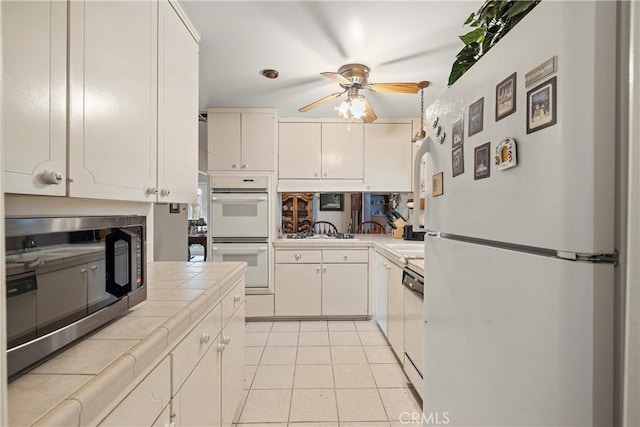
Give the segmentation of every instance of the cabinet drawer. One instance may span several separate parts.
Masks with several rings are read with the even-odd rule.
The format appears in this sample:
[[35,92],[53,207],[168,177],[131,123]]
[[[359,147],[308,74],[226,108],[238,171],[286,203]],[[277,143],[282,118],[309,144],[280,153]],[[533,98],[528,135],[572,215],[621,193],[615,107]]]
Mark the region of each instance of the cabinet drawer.
[[323,263],[368,263],[368,250],[323,250]]
[[175,348],[171,353],[173,366],[172,374],[173,380],[172,396],[176,396],[175,395],[196,365],[200,359],[211,345],[221,330],[221,306],[219,303]]
[[162,362],[151,371],[118,405],[99,425],[102,426],[137,426],[152,425],[163,411],[168,406],[170,399],[170,364],[169,357],[165,357]]
[[298,263],[302,264],[307,263],[322,263],[322,251],[318,250],[279,250],[275,252],[275,263]]
[[241,279],[223,299],[221,304],[222,310],[222,327],[226,327],[225,326],[231,318],[234,312],[243,304],[244,300],[245,281]]

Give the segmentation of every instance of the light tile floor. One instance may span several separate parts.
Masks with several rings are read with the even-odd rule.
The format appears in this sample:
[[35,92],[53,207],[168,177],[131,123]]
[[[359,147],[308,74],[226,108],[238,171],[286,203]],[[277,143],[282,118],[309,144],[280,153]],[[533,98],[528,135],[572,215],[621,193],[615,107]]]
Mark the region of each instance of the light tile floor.
[[277,321],[273,322],[248,322],[246,326],[246,345],[245,396],[237,427],[389,427],[406,426],[406,413],[421,412],[421,405],[383,335],[373,321]]

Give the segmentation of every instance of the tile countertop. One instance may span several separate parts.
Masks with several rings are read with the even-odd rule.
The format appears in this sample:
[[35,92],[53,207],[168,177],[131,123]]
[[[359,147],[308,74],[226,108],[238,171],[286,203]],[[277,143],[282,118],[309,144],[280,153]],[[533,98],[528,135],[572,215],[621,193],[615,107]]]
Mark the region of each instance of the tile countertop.
[[388,235],[372,234],[356,234],[353,239],[331,239],[325,238],[297,239],[279,238],[273,241],[274,248],[279,249],[317,249],[348,248],[352,249],[373,247],[387,257],[394,260],[401,265],[406,265],[413,270],[423,275],[424,273],[424,259],[411,259],[411,257],[404,258],[401,247],[406,246],[423,245],[423,241],[408,241],[400,239],[395,239]]
[[147,264],[147,279],[148,293],[147,300],[129,310],[126,314],[98,330],[9,384],[8,389],[8,422],[12,426],[49,425],[83,425],[100,420],[102,408],[99,402],[113,402],[137,381],[151,368],[158,357],[176,345],[190,326],[199,321],[203,314],[216,305],[222,298],[246,273],[246,264],[238,262],[217,262],[201,263],[179,262],[157,262]]

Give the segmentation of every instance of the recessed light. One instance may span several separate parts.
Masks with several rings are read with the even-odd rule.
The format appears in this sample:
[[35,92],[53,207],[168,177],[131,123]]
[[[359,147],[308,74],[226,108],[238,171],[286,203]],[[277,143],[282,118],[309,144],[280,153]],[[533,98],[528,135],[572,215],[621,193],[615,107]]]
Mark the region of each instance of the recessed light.
[[273,69],[265,69],[261,71],[261,74],[266,78],[270,79],[274,79],[278,77],[279,76],[279,72],[277,70]]

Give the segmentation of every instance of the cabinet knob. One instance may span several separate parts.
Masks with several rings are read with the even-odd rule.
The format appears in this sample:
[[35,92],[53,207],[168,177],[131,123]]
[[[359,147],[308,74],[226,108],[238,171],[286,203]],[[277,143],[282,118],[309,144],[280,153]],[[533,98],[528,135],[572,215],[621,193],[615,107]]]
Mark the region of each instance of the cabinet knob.
[[234,169],[238,167],[238,165],[239,164],[236,163],[232,164],[232,168],[234,168]]
[[96,266],[92,266],[89,268],[93,271],[95,271],[99,268]]
[[160,193],[161,195],[161,196],[165,197],[170,195],[170,190],[168,189],[162,189]]
[[85,268],[81,269],[80,272],[84,274],[85,273],[87,273],[87,269]]
[[242,164],[242,168],[245,169],[249,166],[246,164]]
[[327,177],[327,172],[326,172],[322,175],[325,177]]
[[235,295],[234,298],[234,302],[240,302],[241,298],[241,296],[239,295]]
[[228,345],[231,341],[231,337],[230,337],[227,336],[222,338],[222,342],[224,345]]
[[327,267],[323,267],[323,272],[326,273],[327,271]]
[[321,269],[319,268],[321,267],[317,267],[316,269],[316,273],[319,273]]
[[217,352],[221,353],[222,352],[224,351],[225,347],[225,345],[223,344],[218,344],[217,348]]
[[301,259],[302,255],[300,254],[295,254],[294,259],[295,257],[295,260],[299,261]]
[[207,344],[210,340],[210,334],[205,332],[201,336],[200,342],[203,344]]
[[317,177],[320,175],[317,173],[315,173],[314,176]]
[[62,174],[55,171],[47,171],[45,170],[42,174],[42,179],[46,184],[53,185],[57,185],[61,183],[63,179],[63,175]]
[[346,261],[348,260],[348,256],[346,255],[345,254],[343,258],[345,262]]
[[151,187],[150,187],[146,189],[146,194],[149,195],[154,195],[158,193],[158,192],[157,188]]

